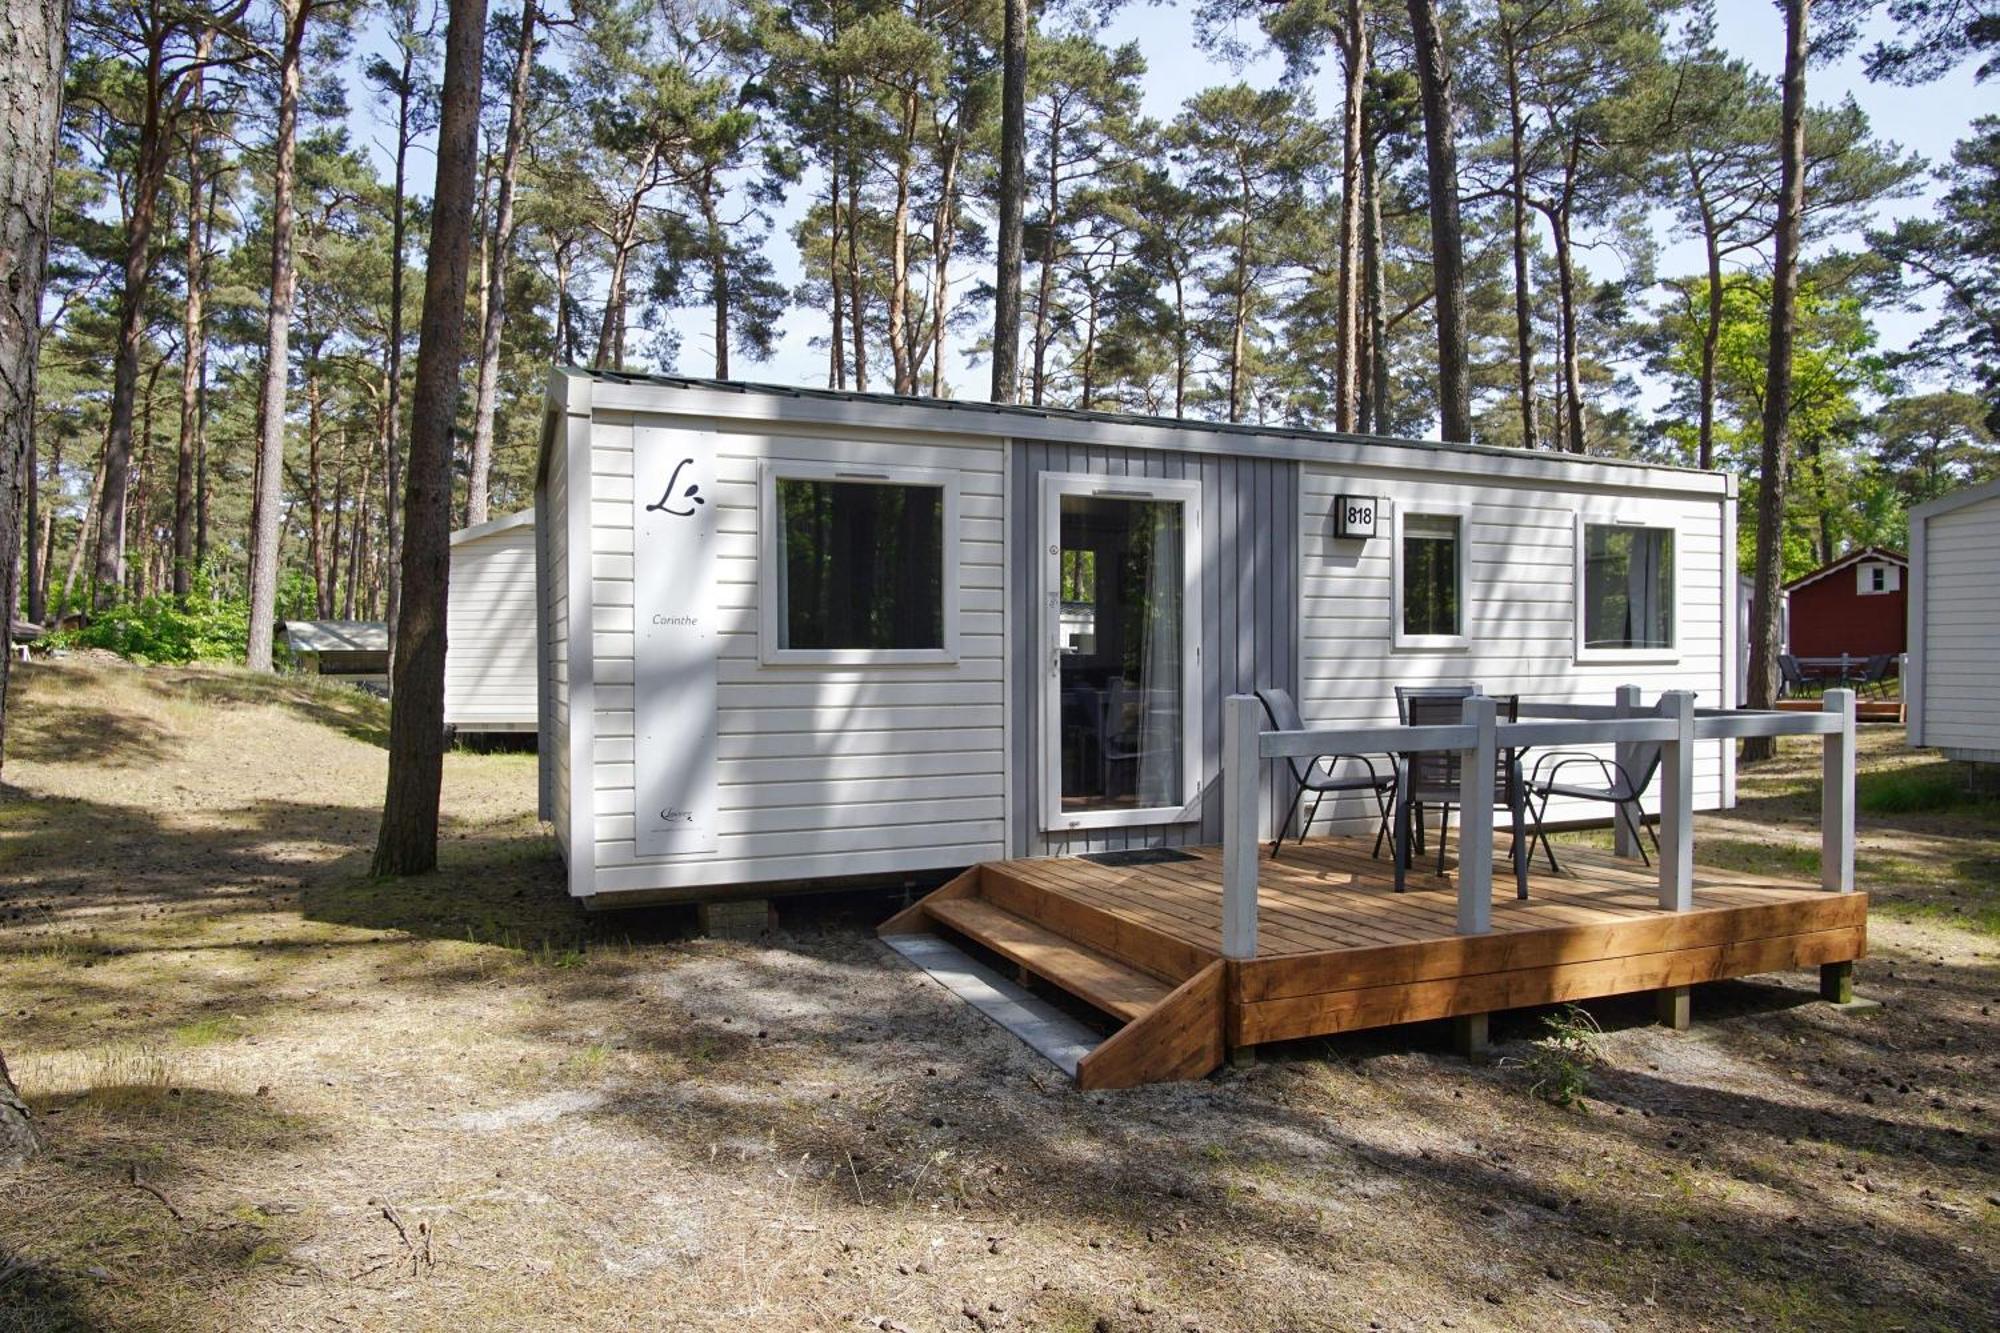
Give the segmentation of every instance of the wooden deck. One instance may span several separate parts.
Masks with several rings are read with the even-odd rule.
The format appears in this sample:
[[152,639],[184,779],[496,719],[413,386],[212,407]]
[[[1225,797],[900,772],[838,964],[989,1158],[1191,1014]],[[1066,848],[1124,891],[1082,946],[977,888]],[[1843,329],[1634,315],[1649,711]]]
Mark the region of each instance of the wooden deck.
[[1562,875],[1538,861],[1525,902],[1517,898],[1503,834],[1497,832],[1492,931],[1475,937],[1456,934],[1456,880],[1420,859],[1403,894],[1393,893],[1390,861],[1370,858],[1368,839],[1317,838],[1260,861],[1257,958],[1223,959],[1221,848],[1185,848],[1193,860],[1117,868],[1074,857],[1012,860],[977,866],[883,924],[882,934],[934,933],[973,943],[1093,1005],[1121,1027],[1078,1065],[1080,1086],[1109,1087],[1206,1075],[1238,1047],[1414,1021],[1471,1015],[1855,960],[1865,954],[1866,894],[1835,894],[1806,883],[1696,866],[1693,910],[1675,913],[1659,908],[1654,872],[1601,851],[1559,847]]

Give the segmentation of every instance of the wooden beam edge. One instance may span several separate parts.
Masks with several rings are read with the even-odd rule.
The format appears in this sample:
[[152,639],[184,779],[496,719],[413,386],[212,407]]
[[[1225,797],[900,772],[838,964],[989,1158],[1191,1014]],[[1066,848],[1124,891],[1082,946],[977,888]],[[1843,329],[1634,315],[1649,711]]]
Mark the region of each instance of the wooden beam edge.
[[[1466,936],[1444,935],[1433,940],[1271,956],[1241,963],[1237,993],[1243,1004],[1255,1004],[1396,985],[1405,986],[1584,963],[1601,963],[1697,948],[1707,948],[1835,930],[1867,928],[1867,893],[1858,892],[1745,907],[1704,908],[1652,917]],[[1410,951],[1421,957],[1439,945],[1459,941],[1548,941],[1558,945],[1595,932],[1689,920],[1718,924],[1736,913],[1749,917],[1749,931],[1701,944],[1690,944],[1511,966],[1488,966],[1479,970],[1412,976],[1396,981],[1265,991],[1258,988],[1259,977],[1316,962],[1336,972]],[[1802,903],[1829,909],[1827,921],[1815,921],[1803,932],[1796,922],[1769,920]]]
[[[1471,974],[1242,1003],[1232,1015],[1229,1036],[1231,1045],[1292,1040],[1481,1012],[1599,999],[1678,985],[1690,985],[1865,957],[1866,926],[1845,926],[1823,930],[1669,950],[1617,959],[1584,959],[1568,963],[1527,967],[1506,972]],[[1643,974],[1604,989],[1564,989],[1562,974],[1634,960],[1656,960],[1657,975]],[[1539,975],[1548,982],[1546,997],[1505,994],[1501,977]],[[1314,1001],[1337,996],[1349,998],[1330,1012],[1286,1018],[1285,1009],[1312,1010]],[[1411,1008],[1407,992],[1449,987],[1452,994]],[[1394,1016],[1374,1016],[1354,1021],[1377,998]],[[1754,960],[1742,966],[1730,966],[1731,957],[1749,953]],[[1785,946],[1781,957],[1771,957],[1772,946]]]
[[1076,1078],[1080,1090],[1109,1090],[1159,1082],[1199,1080],[1220,1066],[1225,1056],[1225,962],[1217,959],[1198,971],[1143,1017],[1128,1023],[1079,1062]]
[[978,896],[983,874],[982,866],[973,866],[891,916],[876,927],[877,936],[925,933],[933,924],[926,905],[937,901]]

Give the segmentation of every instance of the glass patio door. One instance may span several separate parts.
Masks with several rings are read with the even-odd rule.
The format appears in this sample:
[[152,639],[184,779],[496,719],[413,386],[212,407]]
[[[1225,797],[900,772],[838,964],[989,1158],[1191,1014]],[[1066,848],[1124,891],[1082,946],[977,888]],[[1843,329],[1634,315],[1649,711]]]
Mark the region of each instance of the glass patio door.
[[1044,827],[1050,829],[1169,823],[1197,817],[1201,773],[1199,699],[1198,483],[1067,476],[1045,476],[1041,519],[1043,631],[1047,652],[1042,718]]

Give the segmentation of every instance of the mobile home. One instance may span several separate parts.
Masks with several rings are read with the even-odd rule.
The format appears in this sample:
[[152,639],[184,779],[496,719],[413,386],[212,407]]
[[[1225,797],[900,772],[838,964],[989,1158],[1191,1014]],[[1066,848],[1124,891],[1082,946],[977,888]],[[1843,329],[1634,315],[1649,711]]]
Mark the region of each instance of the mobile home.
[[[1734,480],[1724,474],[1498,448],[560,369],[551,378],[534,507],[542,814],[553,823],[573,894],[593,905],[735,896],[859,876],[931,874],[1001,858],[1217,843],[1223,827],[1219,773],[1225,699],[1263,686],[1288,690],[1311,728],[1395,722],[1397,685],[1465,682],[1549,704],[1608,704],[1618,686],[1695,692],[1703,709],[1733,708],[1737,689]],[[1691,776],[1696,809],[1734,804],[1732,742],[1701,740]],[[1371,830],[1374,813],[1359,794],[1327,805],[1312,832]]]
[[1974,772],[1989,787],[2000,786],[2000,480],[1960,490],[1910,510],[1908,677],[1904,684],[1910,745],[1941,748],[1948,758],[1976,766]]
[[538,688],[536,636],[534,512],[525,510],[451,534],[445,678],[445,724],[457,734],[536,733]]

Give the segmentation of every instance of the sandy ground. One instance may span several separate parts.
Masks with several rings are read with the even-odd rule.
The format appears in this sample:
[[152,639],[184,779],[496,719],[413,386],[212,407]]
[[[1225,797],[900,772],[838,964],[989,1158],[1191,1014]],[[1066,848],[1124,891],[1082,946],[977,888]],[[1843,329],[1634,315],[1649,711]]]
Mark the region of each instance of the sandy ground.
[[[51,1151],[0,1191],[0,1328],[1277,1329],[1965,1329],[1994,1326],[2000,1303],[2000,1040],[2000,813],[1992,805],[1865,821],[1860,876],[1878,904],[1858,988],[1887,1007],[1865,1018],[1816,1003],[1813,976],[1788,975],[1698,989],[1691,1032],[1657,1029],[1643,999],[1588,1006],[1603,1035],[1559,1059],[1541,1013],[1499,1019],[1494,1063],[1457,1060],[1440,1025],[1296,1045],[1198,1084],[1090,1096],[874,943],[866,928],[888,904],[831,901],[787,909],[781,932],[755,944],[691,940],[679,915],[576,913],[563,898],[550,840],[533,820],[533,756],[453,754],[447,763],[444,871],[419,882],[371,883],[364,874],[384,778],[384,713],[359,695],[232,673],[63,662],[18,672],[0,822],[0,1045],[41,1121]],[[1702,857],[1811,870],[1814,765],[1803,748],[1746,775],[1743,810],[1701,822]],[[1874,731],[1866,768],[1935,770]],[[1546,1096],[1564,1065],[1586,1082],[1581,1105],[1563,1108]]]

